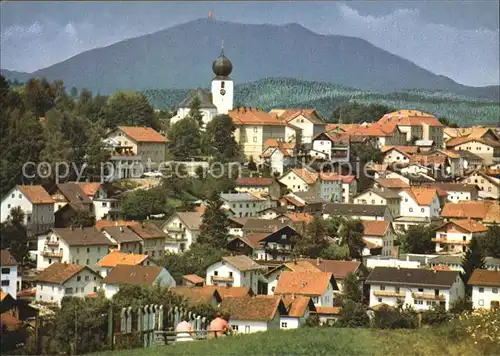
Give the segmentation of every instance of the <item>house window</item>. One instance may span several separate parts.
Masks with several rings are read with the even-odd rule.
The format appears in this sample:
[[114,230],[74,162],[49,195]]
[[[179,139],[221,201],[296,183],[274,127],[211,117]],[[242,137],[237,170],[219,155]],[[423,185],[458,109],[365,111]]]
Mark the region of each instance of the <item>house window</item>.
[[229,277],[233,277],[233,272],[229,272]]
[[238,331],[238,325],[231,325],[231,326],[234,331]]
[[214,276],[218,276],[218,271],[214,271]]
[[2,274],[9,274],[10,272],[10,268],[2,268],[1,271]]
[[287,328],[287,322],[282,322],[281,324],[281,328]]
[[385,286],[383,285],[381,285],[380,288],[381,291],[384,291],[385,290]]
[[395,287],[395,291],[396,293],[400,293],[400,287]]
[[87,248],[87,253],[90,253],[90,248]]
[[409,208],[409,212],[413,212],[413,208]]
[[11,208],[11,204],[8,204],[7,208],[8,206],[9,210]]
[[479,292],[482,293],[484,292],[484,287],[479,287]]
[[90,280],[90,276],[85,276],[85,281],[89,281]]
[[478,303],[480,307],[481,306],[484,306],[484,300],[482,299],[480,299]]
[[90,264],[90,260],[88,259],[86,259],[86,265],[89,265]]
[[79,259],[77,259],[76,262],[77,266],[79,263]]
[[256,127],[254,127],[254,133],[257,133],[258,132],[258,128]]
[[424,208],[421,208],[421,209],[422,214],[425,210]]
[[498,292],[498,288],[492,288],[492,293],[497,294]]
[[419,288],[418,291],[419,293],[423,293],[424,289],[423,288]]
[[79,253],[80,251],[78,247],[76,253]]
[[14,193],[10,196],[13,198],[15,198],[15,194]]
[[77,281],[81,281],[81,276],[77,276]]
[[2,280],[1,282],[1,286],[8,286],[10,285],[10,281],[8,280]]
[[95,291],[93,292],[97,292],[97,287],[95,285],[93,290]]
[[378,303],[382,303],[383,298],[382,300],[382,298],[378,298]]
[[421,300],[415,300],[415,304],[419,305],[423,305],[423,301]]
[[250,327],[251,326],[247,325],[245,327],[245,333],[250,333]]
[[102,207],[107,207],[107,202],[102,202]]
[[253,142],[256,143],[258,142],[256,141],[258,141],[256,136],[254,137],[253,138]]
[[73,292],[73,288],[65,288],[65,294],[72,294]]

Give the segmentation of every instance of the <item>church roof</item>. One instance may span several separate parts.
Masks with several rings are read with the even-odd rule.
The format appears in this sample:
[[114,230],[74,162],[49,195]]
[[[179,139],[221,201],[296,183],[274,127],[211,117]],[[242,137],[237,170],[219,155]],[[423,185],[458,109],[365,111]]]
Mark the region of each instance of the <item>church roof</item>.
[[190,108],[195,97],[196,97],[197,95],[200,100],[200,108],[203,109],[211,108],[212,109],[216,109],[216,107],[213,103],[212,99],[212,95],[208,90],[200,88],[191,91],[189,95],[179,104],[179,108]]

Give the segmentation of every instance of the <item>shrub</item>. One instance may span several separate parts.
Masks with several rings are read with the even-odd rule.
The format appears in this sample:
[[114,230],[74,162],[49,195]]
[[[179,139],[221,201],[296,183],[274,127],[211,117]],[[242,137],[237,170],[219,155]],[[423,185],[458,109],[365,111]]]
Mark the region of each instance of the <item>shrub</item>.
[[397,305],[399,306],[395,308],[387,306],[387,307],[382,306],[382,307],[374,312],[374,316],[373,325],[375,328],[386,329],[397,329],[402,328],[409,329],[418,328],[418,317],[417,313],[413,308],[409,307],[404,307],[401,305]]
[[424,324],[431,325],[439,325],[444,323],[450,320],[451,316],[444,308],[444,307],[439,306],[435,306],[430,309],[425,311],[422,315],[422,321]]
[[366,312],[366,308],[362,303],[358,303],[351,300],[345,300],[342,304],[341,312],[340,313],[340,317],[336,325],[343,327],[367,327],[369,324],[369,318]]

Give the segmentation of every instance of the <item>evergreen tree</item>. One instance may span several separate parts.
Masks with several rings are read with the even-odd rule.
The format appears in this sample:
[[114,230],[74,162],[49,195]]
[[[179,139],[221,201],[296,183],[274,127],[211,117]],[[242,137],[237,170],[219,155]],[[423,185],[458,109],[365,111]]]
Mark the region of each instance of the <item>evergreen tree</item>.
[[328,249],[329,243],[327,239],[327,235],[324,221],[319,217],[315,216],[312,221],[305,228],[305,232],[304,236],[299,237],[298,236],[294,242],[294,253],[298,256],[306,256],[310,258],[316,258],[321,256],[324,250]]
[[345,219],[343,223],[339,226],[339,236],[342,244],[348,246],[349,250],[349,254],[351,258],[356,259],[361,258],[363,249],[365,245],[362,239],[364,232],[364,227],[359,219]]
[[467,282],[475,269],[485,269],[485,262],[483,253],[481,247],[477,238],[473,237],[470,242],[468,246],[467,250],[462,260],[462,267],[464,271],[464,280]]
[[116,92],[109,98],[105,118],[105,126],[109,128],[114,128],[119,125],[130,126],[142,126],[149,127],[160,130],[160,126],[157,121],[154,109],[143,94],[132,92]]
[[485,235],[480,238],[480,243],[485,256],[489,257],[500,258],[500,225],[494,224],[488,228],[488,230]]
[[215,248],[225,248],[229,234],[229,221],[225,213],[221,211],[221,207],[223,204],[218,193],[214,191],[208,202],[208,204],[202,216],[202,222],[200,226],[200,234],[198,238],[198,243],[210,245]]
[[22,263],[28,252],[28,246],[27,229],[24,223],[25,214],[20,207],[11,208],[10,214],[5,222],[0,224],[1,240],[1,248],[4,249],[9,248],[10,252],[17,262]]
[[253,172],[257,171],[257,166],[253,158],[253,156],[251,156],[250,155],[248,164],[247,166],[249,171],[253,171]]
[[240,148],[235,139],[234,134],[236,127],[232,119],[227,115],[217,115],[208,123],[204,134],[205,136],[206,147],[208,148],[208,153],[212,155],[217,162],[226,163],[235,161],[240,158]]
[[201,129],[204,125],[203,120],[203,114],[201,111],[201,103],[200,99],[198,95],[196,95],[193,99],[190,106],[190,110],[188,114],[188,117],[194,120],[198,123],[198,124]]
[[431,226],[419,225],[411,225],[408,229],[403,235],[401,239],[401,246],[403,251],[407,253],[411,253],[422,254],[431,253],[435,250],[435,246],[432,240],[435,233]]
[[70,94],[72,98],[76,99],[78,96],[78,90],[77,88],[73,86],[70,91]]
[[343,282],[342,292],[340,296],[340,301],[344,302],[348,300],[359,303],[363,302],[363,295],[362,291],[360,287],[361,283],[355,273],[351,273],[346,276]]

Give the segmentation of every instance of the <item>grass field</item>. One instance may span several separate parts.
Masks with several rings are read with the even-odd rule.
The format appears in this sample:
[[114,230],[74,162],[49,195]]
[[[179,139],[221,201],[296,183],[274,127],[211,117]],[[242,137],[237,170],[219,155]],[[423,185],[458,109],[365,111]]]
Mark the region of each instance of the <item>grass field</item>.
[[472,356],[480,354],[469,341],[465,340],[458,342],[450,340],[444,335],[431,328],[427,328],[416,330],[387,330],[332,328],[304,328],[288,331],[275,331],[246,335],[228,337],[221,339],[179,343],[175,345],[156,347],[145,349],[124,350],[95,354],[103,356],[123,356],[190,355],[293,355],[379,355],[383,356],[394,355],[417,356],[463,355]]

